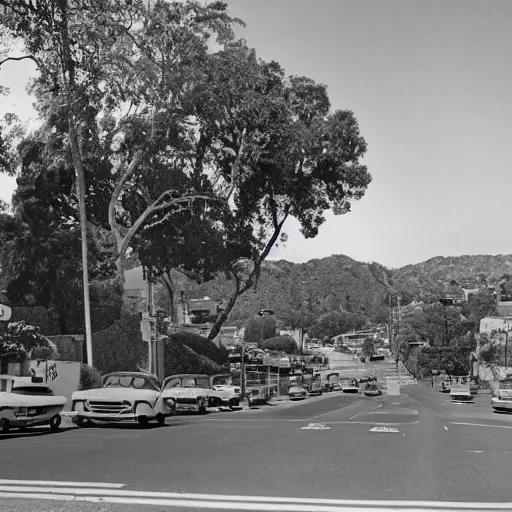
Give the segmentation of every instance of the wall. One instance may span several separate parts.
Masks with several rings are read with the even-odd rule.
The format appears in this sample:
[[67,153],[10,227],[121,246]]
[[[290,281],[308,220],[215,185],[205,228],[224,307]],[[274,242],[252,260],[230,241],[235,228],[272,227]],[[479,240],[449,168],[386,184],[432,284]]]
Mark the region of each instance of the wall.
[[71,404],[71,394],[78,389],[80,378],[80,363],[76,362],[62,361],[31,361],[31,368],[35,373],[35,375],[43,377],[43,381],[52,389],[56,396],[64,396],[69,399],[64,410],[70,410]]

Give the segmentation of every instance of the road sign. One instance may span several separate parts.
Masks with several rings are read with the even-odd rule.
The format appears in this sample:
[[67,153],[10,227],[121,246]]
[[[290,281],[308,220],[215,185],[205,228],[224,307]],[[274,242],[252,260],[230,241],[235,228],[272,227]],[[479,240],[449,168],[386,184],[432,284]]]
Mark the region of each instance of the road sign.
[[144,313],[142,316],[141,326],[142,338],[144,342],[149,342],[155,337],[156,331],[156,319]]
[[12,313],[12,309],[8,306],[1,304],[0,305],[0,321],[9,321],[11,317]]
[[376,426],[372,428],[371,427],[370,432],[374,432],[393,433],[399,433],[399,429],[394,427],[378,426]]

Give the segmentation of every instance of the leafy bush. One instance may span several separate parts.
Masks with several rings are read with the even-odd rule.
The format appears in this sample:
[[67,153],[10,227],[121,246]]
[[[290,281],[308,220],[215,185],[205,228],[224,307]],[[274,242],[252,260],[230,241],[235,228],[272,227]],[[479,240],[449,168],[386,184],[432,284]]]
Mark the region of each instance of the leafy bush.
[[170,335],[169,339],[183,344],[189,347],[198,354],[204,356],[218,364],[223,364],[227,362],[228,358],[228,351],[223,347],[219,348],[211,341],[206,338],[195,333],[181,331]]
[[13,322],[25,321],[29,325],[35,325],[39,327],[41,334],[46,336],[59,334],[59,330],[58,325],[50,319],[49,311],[45,308],[41,306],[12,306],[12,316],[10,321]]
[[164,340],[164,373],[166,377],[173,375],[184,373],[200,373],[210,375],[227,370],[221,365],[204,356],[197,353],[191,348],[179,340],[179,337],[173,336]]
[[123,312],[120,319],[108,328],[92,334],[92,339],[94,362],[99,371],[103,374],[115,371],[136,371],[139,364],[144,358],[146,351],[146,345],[142,340],[142,336],[140,328],[140,321],[138,316]]
[[97,369],[84,363],[80,364],[80,373],[79,390],[86,390],[96,388],[102,387],[102,381],[100,373]]
[[9,323],[6,332],[0,334],[0,356],[14,362],[22,362],[29,358],[33,352],[34,357],[38,357],[49,359],[53,359],[58,356],[56,346],[41,334],[38,326],[28,325],[23,321]]
[[364,357],[369,357],[373,356],[376,352],[376,347],[374,338],[368,337],[364,340],[362,347],[362,353]]
[[288,354],[295,354],[298,348],[296,343],[294,339],[289,335],[280,335],[263,341],[260,346],[265,349],[284,352]]

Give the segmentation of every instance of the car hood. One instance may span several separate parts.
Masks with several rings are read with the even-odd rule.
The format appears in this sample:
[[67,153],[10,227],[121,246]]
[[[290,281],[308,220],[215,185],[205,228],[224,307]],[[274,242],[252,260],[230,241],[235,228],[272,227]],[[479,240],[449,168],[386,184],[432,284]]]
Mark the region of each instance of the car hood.
[[64,397],[58,396],[23,395],[15,393],[0,392],[0,407],[21,407],[44,406],[64,406],[68,400]]
[[146,399],[151,398],[155,399],[160,395],[159,391],[148,389],[120,388],[111,387],[113,388],[98,388],[74,392],[72,395],[72,400],[86,399],[91,400],[91,399],[106,400],[125,400]]

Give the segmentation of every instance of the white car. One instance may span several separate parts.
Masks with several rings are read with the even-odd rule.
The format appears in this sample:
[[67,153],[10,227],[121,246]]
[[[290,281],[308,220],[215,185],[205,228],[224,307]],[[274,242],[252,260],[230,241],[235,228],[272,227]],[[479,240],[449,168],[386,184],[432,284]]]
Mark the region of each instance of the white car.
[[164,380],[162,391],[162,397],[164,401],[170,400],[175,401],[176,411],[194,411],[204,415],[208,407],[216,406],[220,405],[221,401],[219,397],[213,396],[213,393],[208,376],[201,374],[181,374],[168,377]]
[[173,414],[175,406],[173,400],[163,400],[160,386],[156,377],[150,374],[139,372],[116,372],[104,375],[102,388],[77,391],[72,394],[72,411],[73,420],[77,425],[82,426],[88,421],[113,422],[137,422],[142,426],[147,426],[150,421],[156,421],[162,426],[165,422],[165,418]]
[[240,405],[241,395],[241,390],[239,378],[229,374],[220,374],[210,377],[210,384],[213,392],[213,396],[219,397],[223,405],[227,406],[231,409]]
[[491,405],[492,409],[496,412],[512,412],[512,383],[509,381],[501,381],[499,389],[497,392],[497,396],[493,396],[491,399]]
[[66,397],[54,396],[53,391],[49,387],[42,383],[42,377],[11,377],[8,387],[10,391],[0,393],[0,432],[5,433],[11,428],[17,428],[24,429],[31,426],[49,425],[52,431],[57,431],[61,423],[61,412],[67,401]]

